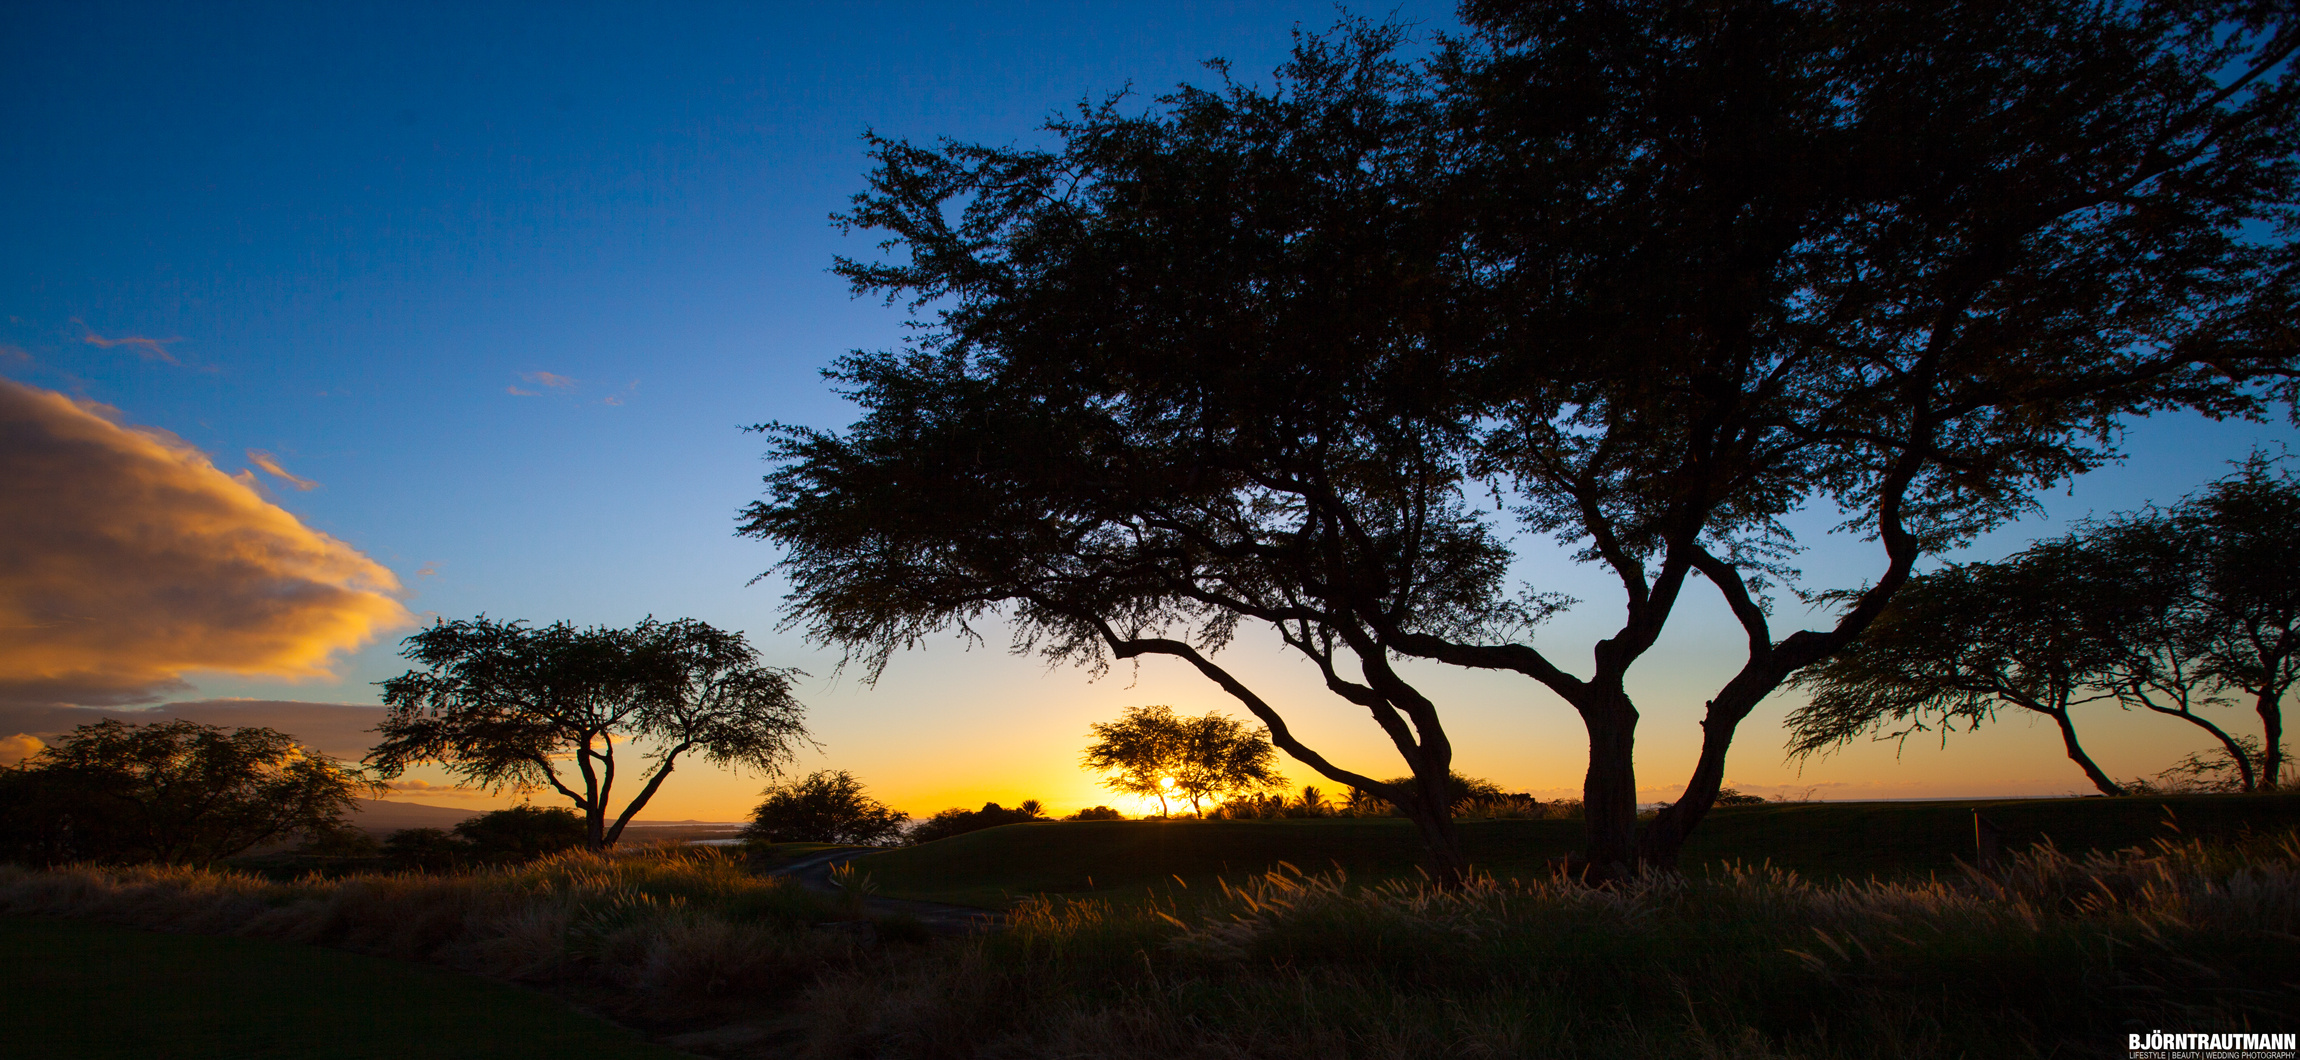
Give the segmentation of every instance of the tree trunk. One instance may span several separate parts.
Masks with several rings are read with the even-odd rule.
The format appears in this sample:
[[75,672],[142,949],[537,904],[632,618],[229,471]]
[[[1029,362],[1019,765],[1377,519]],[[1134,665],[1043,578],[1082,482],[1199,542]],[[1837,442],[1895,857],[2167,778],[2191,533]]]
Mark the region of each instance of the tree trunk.
[[1673,870],[1679,867],[1680,853],[1685,840],[1712,807],[1722,787],[1726,757],[1739,719],[1747,714],[1747,709],[1720,711],[1715,700],[1710,705],[1710,716],[1703,719],[1704,743],[1693,774],[1679,799],[1663,809],[1639,831],[1639,854],[1645,865]]
[[1584,787],[1584,809],[1589,877],[1595,879],[1619,879],[1634,873],[1636,856],[1636,787],[1633,756],[1634,732],[1638,714],[1618,692],[1612,700],[1584,710],[1583,715],[1590,740],[1589,765]]
[[2082,749],[2067,710],[2048,711],[2059,726],[2068,756],[2079,765],[2100,791],[2110,796],[2121,796],[2126,792],[2105,774]]
[[1466,882],[1469,875],[1469,864],[1461,849],[1451,813],[1449,784],[1450,760],[1447,769],[1432,772],[1426,768],[1417,771],[1410,799],[1399,807],[1416,825],[1424,839],[1433,879],[1441,888],[1454,889]]
[[2256,708],[2262,720],[2264,741],[2259,782],[2259,790],[2278,790],[2282,778],[2283,762],[2282,733],[2280,702],[2282,697],[2280,691],[2258,697]]

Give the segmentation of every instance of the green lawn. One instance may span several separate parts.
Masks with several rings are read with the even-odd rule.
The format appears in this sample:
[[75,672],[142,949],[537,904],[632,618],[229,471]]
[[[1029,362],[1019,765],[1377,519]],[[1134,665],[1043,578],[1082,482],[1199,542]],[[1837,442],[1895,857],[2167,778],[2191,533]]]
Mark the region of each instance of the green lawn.
[[634,1032],[577,1011],[550,997],[506,984],[421,965],[265,940],[151,933],[75,921],[0,917],[0,1015],[0,1052],[12,1058],[171,1058],[375,1058],[381,1060],[512,1058],[563,1060],[664,1060],[687,1055],[643,1042]]
[[[1345,818],[1316,820],[1057,822],[1011,825],[855,859],[887,895],[999,908],[1024,895],[1043,893],[1131,898],[1214,886],[1217,878],[1239,879],[1286,861],[1308,872],[1340,868],[1363,880],[1413,875],[1422,848],[1416,830],[1403,819]],[[1704,821],[1687,847],[1686,864],[1694,871],[1726,861],[1769,862],[1814,877],[1918,876],[1956,871],[1953,859],[1972,857],[1974,808],[2002,829],[2009,849],[2049,838],[2065,852],[2121,848],[2162,835],[2167,806],[2189,835],[2230,834],[2247,827],[2262,830],[2300,826],[2300,794],[1949,802],[1795,803],[1719,809]],[[1580,844],[1581,822],[1545,820],[1461,821],[1462,843],[1474,865],[1499,877],[1536,875]]]

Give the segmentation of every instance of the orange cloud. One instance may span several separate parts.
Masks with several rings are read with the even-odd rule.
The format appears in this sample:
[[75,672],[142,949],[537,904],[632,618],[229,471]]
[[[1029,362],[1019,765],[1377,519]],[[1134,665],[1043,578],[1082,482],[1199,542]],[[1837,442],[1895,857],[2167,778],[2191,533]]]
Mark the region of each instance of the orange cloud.
[[293,488],[302,491],[308,491],[319,487],[317,482],[303,478],[285,470],[268,450],[247,450],[247,457],[256,467],[281,480]]
[[181,341],[180,337],[161,339],[132,335],[106,339],[89,328],[81,341],[105,349],[125,347],[134,351],[147,361],[158,361],[173,365],[181,365],[180,361],[166,349],[166,345]]
[[0,765],[16,765],[46,749],[46,743],[39,738],[20,732],[0,739]]
[[396,794],[436,797],[465,798],[495,798],[495,794],[482,789],[470,788],[457,785],[437,785],[418,779],[403,779],[385,782],[385,788]]
[[571,389],[577,384],[574,379],[545,371],[539,371],[524,374],[521,378],[530,383],[555,389]]
[[151,701],[161,693],[186,687],[183,673],[201,671],[300,678],[325,676],[333,657],[412,623],[394,574],[340,540],[310,529],[172,433],[117,424],[113,409],[0,379],[0,539],[0,698],[0,702],[101,705]]
[[379,738],[372,730],[381,722],[385,709],[374,705],[243,699],[214,699],[141,707],[110,708],[0,702],[0,732],[18,732],[52,744],[78,727],[112,719],[140,725],[181,719],[228,728],[263,726],[284,732],[311,749],[336,758],[355,761],[365,756]]

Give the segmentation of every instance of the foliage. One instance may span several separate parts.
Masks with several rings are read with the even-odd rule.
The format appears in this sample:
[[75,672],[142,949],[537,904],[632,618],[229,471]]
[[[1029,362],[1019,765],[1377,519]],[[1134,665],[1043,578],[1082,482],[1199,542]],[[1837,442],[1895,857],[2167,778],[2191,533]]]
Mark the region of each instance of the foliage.
[[1097,805],[1092,807],[1084,808],[1062,819],[1070,821],[1114,821],[1125,820],[1126,816],[1119,810],[1103,805]]
[[769,842],[797,842],[860,845],[881,845],[900,838],[908,817],[865,794],[862,784],[847,770],[824,770],[767,789],[744,834],[745,838]]
[[228,729],[181,720],[140,725],[110,720],[79,727],[18,767],[0,767],[0,859],[49,864],[71,861],[209,864],[264,844],[317,836],[342,829],[358,795],[371,789],[368,780],[355,769],[304,749],[285,733],[259,727]]
[[[2300,679],[2300,483],[2289,466],[2255,453],[2233,473],[2171,507],[2120,516],[2085,532],[2107,556],[2112,573],[2096,591],[2137,570],[2157,569],[2169,584],[2164,601],[2125,640],[2152,647],[2131,665],[2120,687],[2128,701],[2200,724],[2217,738],[2242,790],[2276,787],[2284,769],[2282,704]],[[2236,737],[2194,715],[2192,707],[2239,698],[2250,699],[2265,739]]]
[[2116,652],[2079,600],[2098,586],[2087,555],[2075,548],[2039,546],[2003,562],[1953,565],[1911,579],[1857,643],[1800,675],[1794,682],[1812,696],[1788,716],[1792,757],[1818,754],[1875,730],[1896,741],[1934,726],[1975,728],[2006,704],[2045,716],[2057,723],[2068,755],[2106,795],[2123,792],[2080,746],[2071,710],[2084,703],[2115,699],[2096,679],[2115,663]]
[[1204,804],[1283,785],[1286,780],[1276,772],[1277,757],[1264,727],[1250,729],[1235,719],[1213,711],[1199,717],[1181,717],[1166,705],[1127,707],[1117,722],[1091,724],[1083,761],[1086,767],[1106,772],[1105,786],[1122,793],[1158,799],[1162,815],[1170,813],[1169,796],[1189,800],[1194,812],[1202,815]]
[[[421,667],[384,682],[385,721],[377,727],[384,739],[367,758],[387,779],[420,762],[439,762],[457,777],[479,786],[528,792],[548,785],[584,814],[587,843],[595,849],[613,844],[685,755],[692,753],[715,765],[777,773],[807,734],[790,683],[798,671],[762,666],[744,637],[688,618],[665,623],[650,618],[628,629],[496,622],[481,618],[441,622],[405,639],[401,654]],[[618,743],[646,746],[641,786],[609,823]]]
[[2288,565],[2300,562],[2300,484],[2256,454],[2235,473],[2173,507],[2123,515],[2034,546],[2002,562],[1953,565],[1912,579],[1857,644],[1796,678],[1814,696],[1790,716],[1792,756],[1821,753],[1869,732],[1894,740],[1933,727],[1974,729],[2005,704],[2051,717],[2059,727],[2067,753],[2104,794],[2124,792],[2083,751],[2071,710],[2086,703],[2111,702],[2180,719],[2210,733],[2218,747],[2160,775],[2152,791],[2215,784],[2223,769],[2231,791],[2271,787],[2283,756],[2264,752],[2261,739],[2229,732],[2197,708],[2224,706],[2238,694],[2252,699],[2265,731],[2281,733],[2281,702],[2300,675],[2300,579]]
[[454,835],[470,846],[472,856],[484,862],[525,862],[584,845],[586,837],[583,819],[567,808],[522,805],[481,814],[456,824],[452,830]]
[[911,827],[905,835],[905,840],[912,844],[926,843],[974,831],[1011,824],[1039,822],[1046,820],[1038,800],[1026,800],[1016,808],[1008,809],[995,802],[987,802],[978,810],[971,811],[954,807],[939,812]]
[[[1463,871],[1441,792],[1453,750],[1437,706],[1392,664],[1407,657],[1521,674],[1573,706],[1591,738],[1583,796],[1591,857],[1620,873],[1640,858],[1667,864],[1715,800],[1736,726],[1781,682],[1853,641],[1919,564],[2025,510],[2032,494],[2111,459],[2122,424],[2162,410],[2254,417],[2291,398],[2296,39],[2283,9],[2234,4],[1893,6],[1656,1],[1468,6],[1465,35],[1410,63],[1399,27],[1358,25],[1302,41],[1269,86],[1181,87],[1135,114],[1118,97],[1051,123],[1048,150],[872,140],[876,167],[843,223],[885,235],[888,260],[839,263],[858,291],[909,301],[921,330],[916,348],[848,356],[834,375],[862,412],[847,433],[772,426],[776,467],[742,531],[783,544],[793,622],[873,668],[935,631],[1005,621],[1018,647],[1093,666],[1159,653],[1187,661],[1268,725],[1276,745],[1335,783],[1364,789],[1414,815],[1442,872]],[[1707,700],[1701,754],[1679,800],[1640,829],[1628,671],[1652,650],[1694,578],[1719,592],[1747,635],[1741,669]],[[1264,627],[1315,664],[1326,689],[1370,714],[1412,771],[1411,793],[1325,758],[1293,735],[1278,709],[1213,657],[1242,624]],[[1619,583],[1621,625],[1597,640],[1584,677],[1535,646],[1528,629],[1569,601],[1506,581],[1519,543],[1549,540]],[[1774,630],[1768,592],[1796,582],[1789,512],[1842,509],[1844,531],[1876,542],[1873,566],[1824,629]]]

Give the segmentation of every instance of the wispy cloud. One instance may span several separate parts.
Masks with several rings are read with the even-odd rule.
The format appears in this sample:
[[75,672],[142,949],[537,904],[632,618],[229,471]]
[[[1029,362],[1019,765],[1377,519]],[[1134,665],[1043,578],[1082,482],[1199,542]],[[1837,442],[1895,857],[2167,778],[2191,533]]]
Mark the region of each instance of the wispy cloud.
[[483,789],[471,788],[458,785],[440,785],[417,779],[402,779],[384,782],[384,787],[394,793],[435,797],[472,798],[489,798],[494,794]]
[[0,606],[10,630],[0,641],[0,702],[102,705],[144,702],[186,686],[183,673],[205,671],[298,678],[327,676],[334,657],[414,621],[398,599],[400,585],[393,573],[344,542],[308,527],[173,433],[119,424],[115,410],[0,378],[0,482],[9,483],[10,514],[0,525]]
[[520,379],[530,385],[542,389],[529,389],[516,385],[506,386],[506,393],[517,396],[540,396],[547,390],[565,392],[571,392],[578,386],[579,380],[547,371],[536,371],[521,374]]
[[437,562],[427,562],[415,572],[418,576],[425,577],[436,577],[440,574]]
[[85,333],[81,341],[103,349],[126,348],[135,352],[147,361],[156,361],[179,366],[183,363],[165,347],[170,344],[182,341],[180,337],[160,339],[137,335],[128,335],[108,338],[99,334],[82,323]]
[[0,344],[0,362],[13,363],[31,363],[35,359],[26,351],[11,344]]
[[298,476],[284,469],[272,454],[267,451],[251,449],[247,451],[247,457],[256,467],[277,478],[298,491],[309,491],[320,486],[317,482]]

